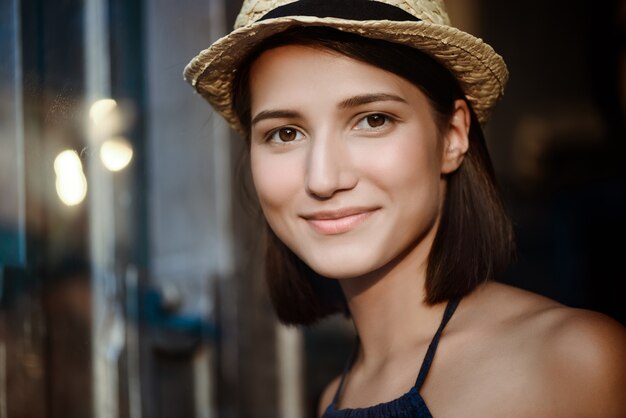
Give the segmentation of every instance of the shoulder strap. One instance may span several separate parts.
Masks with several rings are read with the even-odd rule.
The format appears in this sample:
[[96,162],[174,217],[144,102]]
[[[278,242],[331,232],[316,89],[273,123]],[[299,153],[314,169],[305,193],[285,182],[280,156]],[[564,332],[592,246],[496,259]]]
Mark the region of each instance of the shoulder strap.
[[415,384],[416,389],[420,389],[424,382],[427,376],[431,366],[442,332],[454,313],[460,301],[460,298],[450,299],[447,305],[441,322],[429,346],[423,361],[417,378]]
[[[434,357],[442,332],[454,313],[461,299],[457,298],[449,301],[447,305],[441,322],[429,346],[418,375],[415,386],[419,391],[428,373]],[[356,342],[349,360],[344,368],[341,379],[334,396],[332,403],[337,405],[345,384],[346,377],[356,359],[360,345],[360,341],[357,334]]]

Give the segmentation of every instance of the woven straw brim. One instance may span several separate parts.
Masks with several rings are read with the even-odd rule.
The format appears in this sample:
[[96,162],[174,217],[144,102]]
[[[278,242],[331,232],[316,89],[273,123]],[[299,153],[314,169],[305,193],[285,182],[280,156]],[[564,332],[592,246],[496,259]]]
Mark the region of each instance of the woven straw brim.
[[245,134],[232,106],[232,84],[238,67],[250,51],[264,39],[295,26],[323,26],[357,34],[365,37],[385,40],[414,47],[430,55],[449,70],[459,81],[460,85],[482,125],[487,121],[492,108],[502,96],[508,77],[508,71],[502,58],[487,44],[480,39],[450,26],[433,24],[425,21],[415,22],[402,22],[382,20],[370,21],[353,21],[334,18],[303,17],[284,17],[262,21],[233,31],[196,56],[185,68],[184,77],[238,133]]

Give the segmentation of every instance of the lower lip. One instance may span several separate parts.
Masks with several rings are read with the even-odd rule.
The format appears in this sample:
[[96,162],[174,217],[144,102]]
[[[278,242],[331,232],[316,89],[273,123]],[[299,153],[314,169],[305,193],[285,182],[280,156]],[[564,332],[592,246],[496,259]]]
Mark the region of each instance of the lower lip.
[[349,232],[354,229],[362,223],[374,213],[374,211],[369,211],[334,219],[307,219],[308,224],[317,232],[324,235],[335,235]]

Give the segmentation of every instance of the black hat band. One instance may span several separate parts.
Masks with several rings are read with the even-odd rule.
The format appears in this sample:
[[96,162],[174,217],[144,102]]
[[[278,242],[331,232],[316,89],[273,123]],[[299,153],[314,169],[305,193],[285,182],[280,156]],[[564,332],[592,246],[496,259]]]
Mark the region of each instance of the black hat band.
[[365,0],[300,0],[295,2],[283,5],[276,8],[269,12],[258,20],[261,21],[276,18],[292,16],[309,16],[322,18],[329,17],[360,21],[371,20],[412,21],[420,21],[420,19],[398,7],[377,1]]

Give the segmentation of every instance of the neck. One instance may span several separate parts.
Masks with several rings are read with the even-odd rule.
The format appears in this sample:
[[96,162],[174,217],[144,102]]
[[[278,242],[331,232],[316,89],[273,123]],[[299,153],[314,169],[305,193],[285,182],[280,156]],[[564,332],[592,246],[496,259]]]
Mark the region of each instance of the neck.
[[416,345],[430,340],[434,334],[441,318],[444,307],[440,305],[430,306],[425,303],[424,283],[426,274],[427,253],[414,248],[409,253],[401,256],[384,267],[361,277],[341,281],[341,285],[347,300],[349,308],[361,342],[361,350],[358,360],[375,367],[414,349]]

